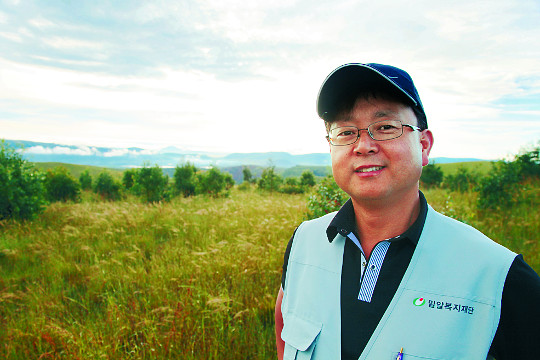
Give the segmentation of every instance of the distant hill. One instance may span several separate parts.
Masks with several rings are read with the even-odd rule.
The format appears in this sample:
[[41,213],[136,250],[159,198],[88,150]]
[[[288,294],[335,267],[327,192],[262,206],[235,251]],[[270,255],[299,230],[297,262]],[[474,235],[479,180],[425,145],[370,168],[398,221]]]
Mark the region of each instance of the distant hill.
[[[101,167],[123,169],[156,164],[164,168],[172,168],[189,162],[200,168],[216,166],[232,173],[235,178],[241,177],[242,166],[250,166],[254,175],[260,174],[263,168],[270,166],[275,166],[277,171],[282,173],[286,176],[299,176],[303,169],[309,168],[318,175],[330,173],[329,167],[331,162],[329,153],[316,153],[296,155],[284,152],[248,153],[242,153],[220,154],[192,151],[170,147],[157,151],[148,150],[140,148],[115,148],[84,146],[79,146],[17,140],[5,140],[9,146],[21,149],[24,158],[30,161],[85,165]],[[482,161],[482,159],[468,158],[450,158],[443,157],[431,159],[436,164],[441,164],[461,162]]]

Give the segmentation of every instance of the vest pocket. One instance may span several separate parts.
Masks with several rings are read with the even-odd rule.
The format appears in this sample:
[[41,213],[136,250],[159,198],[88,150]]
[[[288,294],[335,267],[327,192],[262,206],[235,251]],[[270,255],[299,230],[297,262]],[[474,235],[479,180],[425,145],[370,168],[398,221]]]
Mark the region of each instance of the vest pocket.
[[285,343],[284,355],[283,360],[307,360],[311,359],[316,343],[317,338],[322,328],[322,324],[309,321],[292,314],[288,314],[284,319],[284,327],[282,331],[281,336]]

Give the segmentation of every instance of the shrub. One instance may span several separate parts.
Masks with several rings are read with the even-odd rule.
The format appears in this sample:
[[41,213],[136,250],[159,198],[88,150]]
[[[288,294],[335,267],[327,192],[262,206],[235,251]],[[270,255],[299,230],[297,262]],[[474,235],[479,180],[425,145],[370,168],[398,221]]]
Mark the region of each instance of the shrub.
[[174,180],[174,188],[176,193],[181,194],[185,197],[195,195],[196,187],[196,182],[197,180],[195,175],[197,171],[197,169],[193,164],[187,163],[179,167],[178,165],[176,168],[173,176]]
[[299,179],[295,177],[289,177],[285,178],[284,183],[278,190],[278,191],[282,193],[293,194],[300,194],[305,192],[304,188],[300,183]]
[[112,200],[113,201],[118,200],[122,197],[121,190],[121,185],[114,179],[110,173],[106,172],[101,172],[98,177],[95,186],[94,191],[104,198],[108,200]]
[[478,181],[479,175],[474,172],[470,172],[466,167],[460,166],[455,174],[449,174],[444,177],[443,186],[453,191],[465,192],[475,187]]
[[69,200],[74,201],[78,201],[80,198],[80,185],[74,177],[73,178],[67,169],[63,167],[56,167],[58,168],[48,170],[45,179],[45,186],[47,193],[48,200],[53,202],[56,201],[61,201],[65,202]]
[[530,151],[525,150],[521,151],[515,158],[514,162],[515,162],[518,168],[520,175],[526,178],[536,177],[540,177],[540,146],[538,145]]
[[46,203],[46,195],[43,183],[43,175],[38,171],[17,152],[13,149],[8,147],[1,140],[0,147],[0,220],[9,219],[11,218],[21,220],[34,218],[39,213],[43,210]]
[[82,190],[91,190],[92,188],[92,178],[88,170],[84,170],[80,175],[79,178],[79,182]]
[[140,187],[140,191],[146,202],[157,202],[165,199],[168,181],[168,177],[163,172],[161,168],[157,165],[150,167],[145,165],[137,171],[136,180],[137,185]]
[[486,176],[481,179],[478,185],[475,189],[479,193],[476,206],[480,209],[501,209],[508,208],[519,202],[520,179],[519,172],[519,166],[514,162],[499,161],[492,164],[492,171]]
[[295,177],[286,177],[284,181],[284,185],[294,186],[298,186],[299,184],[299,182],[297,178]]
[[300,184],[303,186],[311,187],[315,185],[316,184],[315,177],[313,172],[309,170],[305,170],[307,171],[302,172],[300,180]]
[[443,173],[440,167],[434,164],[435,163],[431,163],[423,167],[421,177],[420,179],[421,183],[428,187],[439,186],[443,180]]
[[243,175],[243,182],[249,183],[253,182],[253,175],[249,167],[243,167],[242,171]]
[[227,184],[226,175],[219,170],[219,169],[215,167],[211,167],[210,169],[204,172],[197,174],[198,183],[197,183],[196,192],[202,194],[208,194],[212,196],[217,196],[221,194],[226,188]]
[[283,181],[282,177],[275,172],[275,166],[271,166],[264,169],[258,182],[258,188],[262,190],[270,191],[270,192],[278,190]]
[[122,183],[125,189],[128,190],[132,189],[135,183],[135,181],[137,174],[137,170],[135,169],[128,169],[123,172]]
[[312,219],[317,218],[331,212],[338,210],[346,202],[349,197],[343,190],[341,190],[335,182],[332,176],[329,175],[322,180],[319,184],[314,187],[314,194],[309,197],[307,206],[308,210],[306,216],[307,219]]
[[225,186],[226,190],[228,190],[232,188],[235,184],[235,182],[233,176],[229,173],[224,173],[225,179]]

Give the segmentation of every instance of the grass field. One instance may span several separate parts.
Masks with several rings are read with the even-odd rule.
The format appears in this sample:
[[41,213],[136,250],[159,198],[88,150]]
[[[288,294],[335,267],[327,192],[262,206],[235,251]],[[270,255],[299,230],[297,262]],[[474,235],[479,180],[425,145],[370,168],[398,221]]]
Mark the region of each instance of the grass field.
[[[177,198],[166,204],[146,205],[133,197],[121,202],[102,202],[86,192],[82,203],[74,204],[54,203],[35,220],[26,223],[0,222],[0,359],[275,359],[273,311],[281,274],[282,256],[289,238],[306,211],[306,195],[285,195],[233,190],[229,197],[214,199],[205,197]],[[540,249],[537,240],[540,220],[538,212],[539,198],[538,187],[532,187],[529,204],[503,213],[478,213],[474,206],[475,199],[472,193],[460,194],[438,189],[424,191],[428,201],[439,211],[467,222],[516,252],[521,252],[536,271],[540,271]]]

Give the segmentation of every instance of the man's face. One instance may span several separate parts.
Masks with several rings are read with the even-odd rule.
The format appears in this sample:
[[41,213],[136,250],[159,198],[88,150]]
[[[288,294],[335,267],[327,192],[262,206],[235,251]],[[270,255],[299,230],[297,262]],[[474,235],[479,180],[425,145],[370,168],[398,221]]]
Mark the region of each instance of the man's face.
[[[336,146],[330,145],[333,175],[336,182],[355,202],[363,203],[377,201],[391,202],[398,201],[406,196],[414,196],[418,191],[418,183],[423,165],[428,165],[428,157],[433,141],[432,133],[428,130],[418,132],[404,126],[403,135],[395,139],[384,141],[374,141],[366,131],[362,131],[360,137],[355,144],[344,146]],[[373,98],[357,100],[351,112],[338,116],[337,121],[331,124],[331,128],[346,126],[355,126],[361,129],[367,128],[370,124],[378,121],[391,119],[400,120],[404,124],[417,125],[417,120],[412,110],[407,106],[395,101]]]

